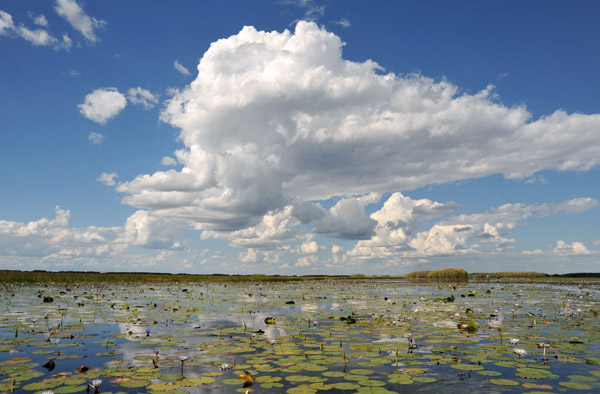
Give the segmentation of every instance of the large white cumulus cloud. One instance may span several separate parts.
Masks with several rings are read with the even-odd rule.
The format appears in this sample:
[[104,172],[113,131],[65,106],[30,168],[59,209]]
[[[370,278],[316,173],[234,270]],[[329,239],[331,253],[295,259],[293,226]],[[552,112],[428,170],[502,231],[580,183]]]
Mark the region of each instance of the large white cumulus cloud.
[[[159,215],[193,220],[199,230],[234,231],[258,225],[266,213],[279,211],[291,202],[327,199],[333,196],[353,196],[413,189],[424,185],[486,176],[498,173],[510,178],[523,178],[543,169],[568,170],[587,170],[600,161],[600,141],[597,137],[600,115],[567,114],[561,110],[535,121],[525,107],[507,107],[497,101],[490,86],[475,94],[467,94],[448,81],[436,81],[420,75],[398,75],[387,73],[374,61],[354,62],[343,59],[341,38],[312,23],[299,21],[294,32],[265,32],[246,26],[236,35],[213,42],[200,61],[196,79],[168,101],[160,118],[179,129],[184,148],[174,153],[183,168],[139,176],[118,186],[117,190],[126,194],[123,201],[138,208],[154,210]],[[343,235],[330,217],[330,222],[320,222],[322,232]],[[374,233],[375,224],[369,217],[362,221],[363,236]]]

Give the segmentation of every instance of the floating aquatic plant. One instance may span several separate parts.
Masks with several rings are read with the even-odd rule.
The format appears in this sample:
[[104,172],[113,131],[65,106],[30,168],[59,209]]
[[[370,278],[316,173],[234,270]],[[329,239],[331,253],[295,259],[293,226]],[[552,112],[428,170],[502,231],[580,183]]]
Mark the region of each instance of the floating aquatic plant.
[[98,393],[99,391],[99,389],[102,383],[102,380],[100,379],[95,379],[90,382],[89,387],[94,389],[94,393]]

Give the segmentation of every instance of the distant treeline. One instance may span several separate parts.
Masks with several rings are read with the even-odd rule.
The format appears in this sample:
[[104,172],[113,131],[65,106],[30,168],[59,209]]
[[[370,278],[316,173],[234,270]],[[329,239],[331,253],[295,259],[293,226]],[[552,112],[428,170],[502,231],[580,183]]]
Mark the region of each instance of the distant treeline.
[[178,273],[180,274],[137,272],[109,272],[105,273],[86,271],[62,271],[58,272],[37,270],[33,271],[0,270],[0,283],[74,283],[78,282],[99,283],[162,283],[185,282],[275,282],[321,280],[389,280],[396,279],[419,280],[440,280],[455,281],[505,279],[538,280],[585,279],[600,279],[600,273],[575,273],[550,275],[536,272],[517,272],[469,273],[462,269],[449,268],[449,269],[419,271],[410,273],[403,276],[353,274],[355,275],[308,275],[304,276],[264,275],[260,274],[244,275],[213,274],[207,275]]
[[38,270],[30,271],[0,270],[0,283],[64,283],[87,282],[130,283],[162,283],[185,282],[276,282],[317,280],[352,279],[401,279],[401,276],[368,276],[360,274],[352,275],[314,275],[298,276],[264,275],[260,274],[244,275],[213,274],[207,275],[178,273],[180,274],[137,272],[108,272],[104,273],[89,271],[62,271],[58,272]]
[[547,274],[536,272],[525,271],[523,272],[504,272],[482,273],[474,273],[469,275],[469,279],[475,279],[480,280],[478,279],[499,278],[519,278],[528,279],[543,278],[548,276]]
[[552,277],[575,278],[600,278],[600,273],[569,273],[565,274],[558,274],[548,275]]
[[556,274],[548,274],[536,272],[525,271],[523,272],[504,272],[482,273],[471,273],[468,278],[477,280],[503,278],[510,279],[537,279],[568,278],[600,278],[600,273],[578,273]]

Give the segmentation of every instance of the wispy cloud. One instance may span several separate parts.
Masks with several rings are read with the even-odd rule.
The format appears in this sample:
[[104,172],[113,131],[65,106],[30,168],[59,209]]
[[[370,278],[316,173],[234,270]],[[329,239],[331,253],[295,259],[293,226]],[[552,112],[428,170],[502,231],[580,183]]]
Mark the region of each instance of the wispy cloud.
[[344,18],[343,18],[336,22],[335,23],[345,28],[350,27],[351,25],[350,21],[348,19]]
[[295,25],[298,21],[302,20],[307,21],[316,22],[324,15],[326,8],[325,4],[316,0],[284,0],[279,3],[286,6],[291,6],[295,8],[300,10],[303,14],[302,18],[298,18],[291,22],[290,25]]
[[[4,11],[0,10],[0,36],[5,36],[14,38],[19,37],[27,41],[35,46],[51,47],[56,50],[63,49],[69,51],[72,46],[72,41],[66,33],[64,33],[61,40],[56,38],[48,31],[41,28],[31,29],[22,24],[16,25],[14,23],[11,15]],[[49,24],[43,15],[37,16],[29,15],[34,19],[34,23],[39,26],[45,27]]]
[[75,0],[56,0],[54,8],[58,15],[66,19],[73,28],[84,36],[86,40],[92,43],[98,41],[98,37],[96,35],[96,31],[106,25],[106,21],[97,19],[93,17],[88,16],[81,7]]
[[101,144],[105,137],[105,135],[99,133],[93,132],[91,132],[88,137],[88,141],[89,141],[93,144],[97,145]]
[[173,64],[174,68],[180,73],[183,75],[188,76],[192,75],[191,74],[190,71],[186,68],[177,60],[175,60]]
[[130,88],[128,92],[128,99],[132,104],[141,105],[146,109],[151,109],[158,104],[158,97],[152,93],[148,90],[140,87]]

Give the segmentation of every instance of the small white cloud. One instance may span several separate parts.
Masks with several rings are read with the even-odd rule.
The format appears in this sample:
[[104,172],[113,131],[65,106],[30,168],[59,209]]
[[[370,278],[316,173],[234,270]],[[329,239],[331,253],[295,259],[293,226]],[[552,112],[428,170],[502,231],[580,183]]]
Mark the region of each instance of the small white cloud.
[[305,268],[310,266],[316,262],[317,260],[317,256],[303,256],[298,259],[294,266],[300,268]]
[[81,75],[81,72],[80,72],[76,70],[70,70],[68,74],[71,77],[76,77]]
[[78,105],[81,114],[87,118],[97,123],[104,124],[110,119],[117,115],[119,112],[125,108],[127,101],[124,95],[119,92],[116,88],[102,88],[94,91],[86,96],[83,104]]
[[173,64],[174,68],[180,73],[183,75],[188,76],[192,75],[191,74],[190,71],[186,68],[177,60],[175,60],[175,61]]
[[243,252],[239,253],[239,257],[240,261],[248,263],[249,262],[257,262],[258,260],[257,250],[250,248],[245,253]]
[[56,0],[55,6],[54,8],[58,15],[66,19],[74,29],[78,31],[90,42],[95,42],[99,39],[96,36],[95,31],[103,27],[106,23],[106,21],[96,19],[87,15],[75,0]]
[[537,250],[525,250],[521,252],[521,254],[530,256],[531,255],[543,255],[544,253],[545,252],[539,249],[535,249]]
[[108,186],[113,186],[117,183],[113,180],[119,176],[115,173],[109,173],[103,172],[96,180]]
[[130,88],[128,92],[128,98],[131,103],[138,105],[143,105],[145,109],[150,109],[154,107],[158,102],[158,98],[148,90],[144,89],[140,87]]
[[533,177],[525,180],[525,183],[528,184],[533,184],[538,182],[541,184],[547,184],[550,182],[542,175],[538,176],[540,177]]
[[344,18],[343,18],[335,23],[345,28],[352,26],[348,19]]
[[573,242],[569,244],[561,240],[558,240],[556,246],[553,250],[555,253],[563,255],[590,255],[591,253],[585,246],[582,242]]
[[342,253],[343,253],[344,249],[340,246],[335,244],[331,246],[331,251],[333,255],[338,255]]
[[313,254],[318,252],[320,248],[316,241],[312,240],[307,240],[306,242],[302,244],[300,250],[302,253],[309,254]]
[[161,161],[161,164],[164,166],[174,166],[177,164],[176,160],[171,157],[167,156],[164,156]]
[[88,137],[88,139],[89,141],[94,144],[101,144],[105,137],[105,135],[99,133],[93,132],[92,131]]
[[36,16],[34,13],[30,12],[29,15],[35,24],[39,26],[46,27],[48,26],[48,22],[45,16],[42,14]]

